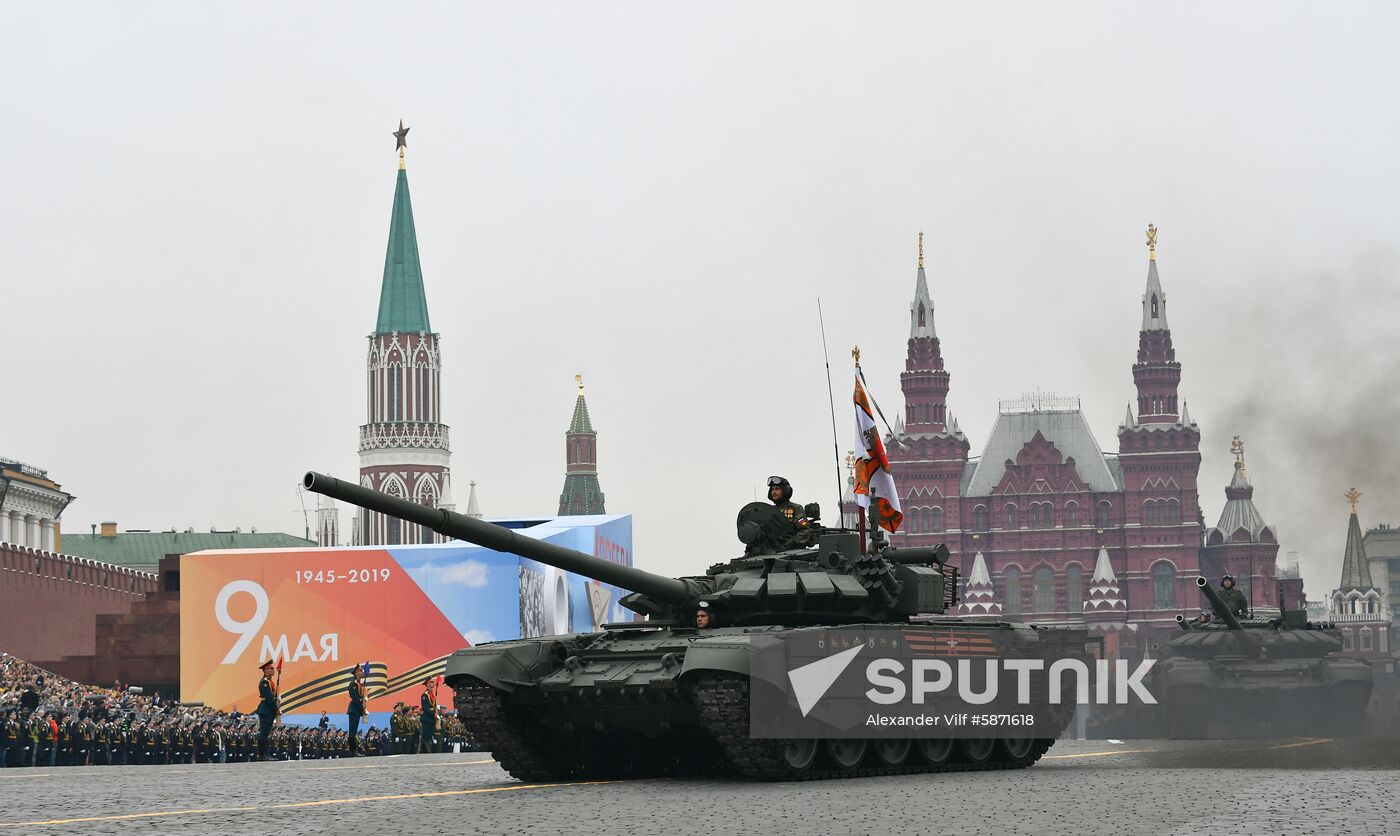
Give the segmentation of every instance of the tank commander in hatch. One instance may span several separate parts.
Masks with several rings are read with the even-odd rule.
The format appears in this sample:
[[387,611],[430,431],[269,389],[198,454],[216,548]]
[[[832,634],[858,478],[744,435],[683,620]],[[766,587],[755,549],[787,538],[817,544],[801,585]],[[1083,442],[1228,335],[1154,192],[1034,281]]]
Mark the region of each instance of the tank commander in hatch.
[[1228,610],[1238,617],[1246,617],[1248,612],[1248,602],[1244,594],[1236,587],[1234,577],[1226,573],[1221,580],[1220,597]]
[[790,483],[786,478],[779,476],[770,476],[767,482],[768,488],[768,498],[785,517],[795,526],[804,518],[804,508],[791,500],[793,489]]
[[695,614],[695,625],[698,630],[703,630],[710,629],[713,625],[712,614],[708,602],[700,601]]

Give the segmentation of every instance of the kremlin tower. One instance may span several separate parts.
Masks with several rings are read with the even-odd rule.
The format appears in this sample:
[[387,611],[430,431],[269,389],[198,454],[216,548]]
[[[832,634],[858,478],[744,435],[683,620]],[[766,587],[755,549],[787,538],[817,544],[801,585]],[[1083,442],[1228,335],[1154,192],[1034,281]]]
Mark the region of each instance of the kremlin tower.
[[576,401],[570,425],[566,433],[566,477],[558,508],[558,515],[579,515],[604,514],[604,496],[598,481],[596,449],[596,433],[592,427],[585,398],[581,375],[576,375],[578,390]]
[[[441,361],[438,336],[430,326],[404,158],[407,131],[401,123],[397,136],[399,163],[375,332],[368,337],[366,419],[359,433],[360,484],[393,496],[407,498],[430,507],[450,507],[448,427],[441,422],[440,402]],[[365,545],[394,545],[434,542],[441,539],[431,531],[369,510],[358,515],[358,543]]]

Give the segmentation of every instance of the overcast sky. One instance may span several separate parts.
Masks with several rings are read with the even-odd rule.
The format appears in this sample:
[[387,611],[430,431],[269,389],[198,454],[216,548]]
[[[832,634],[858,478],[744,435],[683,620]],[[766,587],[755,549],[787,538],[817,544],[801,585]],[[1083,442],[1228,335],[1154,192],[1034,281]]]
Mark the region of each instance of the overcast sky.
[[4,3],[0,43],[0,155],[8,164],[0,185],[0,454],[42,466],[78,498],[62,517],[69,532],[110,518],[125,527],[302,531],[298,478],[308,467],[354,477],[367,335],[374,327],[397,159],[391,134],[401,116],[410,127],[408,165],[431,322],[441,335],[457,503],[475,479],[487,515],[552,514],[560,494],[575,372],[585,375],[608,511],[634,513],[637,565],[669,574],[691,573],[737,552],[732,519],[771,472],[790,476],[800,500],[836,504],[830,421],[815,300],[825,306],[843,452],[849,448],[849,346],[860,343],[871,388],[889,414],[898,411],[918,231],[926,232],[928,272],[956,415],[979,454],[1003,399],[1036,389],[1080,396],[1099,444],[1112,451],[1129,400],[1146,266],[1145,225],[1160,226],[1159,262],[1187,403],[1202,432],[1201,500],[1213,525],[1231,474],[1230,436],[1243,435],[1257,506],[1302,560],[1310,598],[1337,584],[1351,486],[1362,490],[1362,525],[1400,521],[1395,429],[1400,408],[1400,232],[1396,4],[619,4],[142,4]]

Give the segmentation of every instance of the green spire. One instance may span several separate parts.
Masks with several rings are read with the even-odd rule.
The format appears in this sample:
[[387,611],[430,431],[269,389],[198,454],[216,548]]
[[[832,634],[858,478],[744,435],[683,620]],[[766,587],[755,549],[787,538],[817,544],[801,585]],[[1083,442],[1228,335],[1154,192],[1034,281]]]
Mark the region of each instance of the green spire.
[[431,332],[420,264],[406,171],[400,167],[397,178],[376,329],[375,334],[395,332]]
[[594,432],[589,416],[586,402],[584,397],[581,393],[577,398],[574,411],[568,431],[570,433],[589,433]]
[[577,398],[570,425],[567,431],[569,433],[590,433],[595,432],[592,428],[584,395],[584,388],[580,374],[575,376],[578,391]]

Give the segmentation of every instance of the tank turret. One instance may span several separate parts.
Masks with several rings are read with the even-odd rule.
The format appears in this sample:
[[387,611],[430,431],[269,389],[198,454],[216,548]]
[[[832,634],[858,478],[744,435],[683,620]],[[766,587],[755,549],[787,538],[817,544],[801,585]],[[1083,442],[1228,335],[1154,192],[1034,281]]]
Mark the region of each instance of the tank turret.
[[541,541],[502,526],[399,498],[315,472],[306,473],[303,485],[309,490],[426,527],[442,535],[523,557],[633,591],[620,604],[655,621],[682,621],[689,618],[703,600],[721,623],[739,625],[782,624],[837,624],[905,620],[911,615],[941,614],[955,602],[957,571],[948,564],[947,546],[899,549],[879,541],[863,550],[857,532],[820,526],[817,506],[807,506],[807,516],[796,526],[767,503],[749,503],[738,513],[737,534],[746,547],[744,556],[712,565],[704,576],[669,578]]
[[1202,576],[1198,576],[1196,580],[1197,585],[1210,604],[1215,615],[1227,625],[1241,644],[1253,651],[1259,649],[1259,643],[1242,625],[1235,613],[1228,608],[1215,589],[1210,586],[1208,580]]

